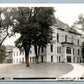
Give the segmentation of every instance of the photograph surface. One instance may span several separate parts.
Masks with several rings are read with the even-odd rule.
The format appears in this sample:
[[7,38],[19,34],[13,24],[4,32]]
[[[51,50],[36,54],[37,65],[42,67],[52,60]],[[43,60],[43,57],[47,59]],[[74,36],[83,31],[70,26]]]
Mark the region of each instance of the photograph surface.
[[0,6],[0,80],[25,80],[30,81],[28,80],[49,81],[59,81],[64,80],[79,81],[84,80],[84,4],[63,4],[39,5],[35,4],[27,5],[27,3],[24,7],[24,5],[6,5]]

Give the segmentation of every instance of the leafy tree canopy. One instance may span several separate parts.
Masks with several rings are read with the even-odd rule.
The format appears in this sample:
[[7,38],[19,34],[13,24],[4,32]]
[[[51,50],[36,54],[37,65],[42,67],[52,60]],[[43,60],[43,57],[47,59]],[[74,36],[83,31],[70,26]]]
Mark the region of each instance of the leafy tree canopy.
[[19,49],[24,48],[26,55],[26,59],[28,56],[29,52],[31,45],[32,45],[36,46],[35,50],[36,49],[38,48],[36,47],[46,46],[48,42],[49,44],[52,37],[52,29],[49,27],[54,24],[53,23],[52,19],[54,16],[54,9],[51,7],[29,7],[31,8],[27,7],[20,7],[18,8],[14,8],[13,17],[12,15],[13,25],[13,32],[16,33],[20,33],[21,37],[20,35],[20,39],[19,37],[16,42],[15,41],[17,47],[21,48]]
[[11,14],[9,10],[11,9],[9,8],[0,8],[0,46],[1,46],[5,39],[9,36],[11,36],[11,33],[10,35],[11,32],[10,33],[12,26],[12,23]]
[[6,48],[3,44],[1,47],[0,45],[0,63],[3,63],[4,59],[5,61],[6,53]]

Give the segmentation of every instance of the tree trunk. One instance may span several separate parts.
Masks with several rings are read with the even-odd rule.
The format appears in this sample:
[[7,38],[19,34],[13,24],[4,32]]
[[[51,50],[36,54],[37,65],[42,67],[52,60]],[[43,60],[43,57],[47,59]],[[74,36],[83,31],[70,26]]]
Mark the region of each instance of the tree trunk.
[[[38,53],[37,62],[40,55],[40,45],[38,48]],[[39,62],[38,61],[38,63],[39,63]]]
[[35,52],[36,58],[36,62],[39,63],[38,60],[38,58],[40,54],[40,46],[34,45]]
[[34,49],[36,57],[36,64],[38,60],[37,61],[38,56],[37,51],[37,45],[34,45]]
[[29,67],[29,56],[30,46],[26,46],[24,47],[25,53],[25,58],[26,66]]
[[0,63],[2,63],[2,61],[1,56],[2,58],[1,52],[2,54],[1,49],[1,44],[0,46]]

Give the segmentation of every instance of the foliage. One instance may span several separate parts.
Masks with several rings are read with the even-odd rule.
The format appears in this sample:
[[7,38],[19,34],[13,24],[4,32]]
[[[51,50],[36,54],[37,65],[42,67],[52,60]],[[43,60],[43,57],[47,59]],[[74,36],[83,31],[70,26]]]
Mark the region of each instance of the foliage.
[[80,14],[78,18],[79,19],[75,21],[72,27],[74,28],[78,28],[76,29],[80,30],[84,31],[84,18],[83,14]]
[[2,63],[4,60],[6,56],[5,53],[6,55],[6,49],[4,45],[3,47],[3,43],[5,39],[9,36],[11,36],[11,34],[10,30],[12,27],[12,21],[11,17],[10,8],[0,8],[0,62]]
[[[20,35],[20,39],[19,37],[16,42],[15,41],[17,47],[21,49],[22,48],[24,48],[25,52],[25,57],[27,66],[29,66],[29,52],[32,44],[33,46],[34,44],[36,56],[37,58],[37,50],[41,49],[40,48],[42,46],[46,46],[48,42],[49,43],[50,42],[52,35],[52,29],[50,27],[53,23],[53,21],[52,21],[54,9],[51,7],[30,7],[32,8],[24,7],[20,7],[18,8],[14,8],[13,19],[14,26],[13,28],[13,32],[16,33],[20,33],[21,37]],[[39,47],[39,49],[37,48]]]
[[1,47],[0,45],[0,63],[3,63],[5,59],[6,55],[6,48],[3,44]]
[[1,46],[5,39],[9,36],[11,36],[10,31],[10,30],[12,26],[12,20],[11,22],[12,18],[11,20],[11,14],[9,10],[11,8],[0,8],[0,46]]
[[[84,15],[82,14],[80,14],[77,21],[76,20],[73,27],[78,28],[76,29],[81,30],[81,33],[84,34]],[[84,63],[84,43],[83,41],[81,47],[82,45],[82,52],[81,50],[82,53],[82,58]]]
[[84,41],[82,44],[82,57],[84,63]]
[[49,43],[51,43],[52,35],[52,29],[49,27],[53,25],[54,11],[55,10],[51,7],[47,7],[41,8],[43,7],[39,8],[35,8],[35,12],[36,10],[37,12],[38,13],[34,14],[35,19],[39,26],[38,32],[40,33],[37,33],[37,28],[36,30],[33,38],[34,40],[33,44],[35,49],[36,59],[37,57],[37,61],[38,63],[38,59],[40,52],[40,48],[43,47],[47,47],[45,46]]

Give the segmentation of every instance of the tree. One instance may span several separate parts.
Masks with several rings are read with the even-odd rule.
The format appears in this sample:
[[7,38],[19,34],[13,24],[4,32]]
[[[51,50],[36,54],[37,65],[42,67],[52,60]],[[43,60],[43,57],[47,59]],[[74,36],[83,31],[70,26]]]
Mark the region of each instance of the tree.
[[[5,55],[5,46],[3,46],[3,43],[8,36],[11,36],[11,34],[10,34],[10,30],[12,26],[12,22],[11,22],[11,14],[9,10],[10,8],[0,8],[0,60],[1,62],[3,61],[6,55]],[[2,60],[2,61],[1,60]]]
[[11,36],[10,31],[11,31],[12,23],[11,14],[9,10],[11,9],[9,8],[0,8],[0,47],[2,45],[5,39],[9,36]]
[[84,63],[84,41],[82,44],[82,57]]
[[39,53],[40,51],[40,47],[42,46],[46,46],[46,44],[50,42],[51,38],[52,30],[49,26],[53,25],[52,24],[52,20],[51,18],[53,17],[53,13],[54,9],[51,7],[47,8],[49,7],[43,7],[45,8],[41,7],[32,7],[30,8],[26,7],[28,8],[24,7],[23,8],[21,7],[17,8],[16,9],[16,13],[14,10],[14,14],[15,13],[18,15],[12,14],[14,15],[13,18],[14,23],[15,21],[13,31],[16,33],[20,33],[20,35],[21,35],[19,39],[15,42],[17,47],[21,49],[24,48],[25,52],[25,57],[27,66],[29,66],[29,52],[32,44],[33,45],[34,45],[36,57],[38,60],[38,56],[37,49]]
[[[81,33],[84,34],[84,18],[83,14],[80,14],[77,21],[76,20],[73,26],[73,28],[78,28],[76,29],[81,30]],[[81,50],[82,53],[82,58],[84,63],[84,43],[83,41],[81,47],[82,45],[82,52]]]
[[83,14],[80,14],[78,18],[79,19],[75,21],[72,27],[73,28],[75,28],[79,30],[84,31],[84,18]]
[[31,27],[32,23],[31,19],[32,21],[32,10],[29,8],[23,7],[25,8],[19,7],[19,8],[15,8],[14,12],[13,13],[13,19],[14,23],[13,32],[15,33],[19,33],[21,35],[17,40],[15,43],[16,46],[20,49],[24,48],[25,54],[26,66],[29,67],[29,52],[31,47],[32,41],[32,36],[33,32]]
[[54,13],[54,8],[50,7],[38,7],[40,8],[36,7],[34,9],[34,17],[33,15],[34,19],[33,17],[34,21],[34,22],[38,23],[39,27],[36,29],[35,27],[36,30],[33,35],[34,35],[33,38],[34,39],[33,43],[35,51],[37,61],[38,63],[38,59],[40,52],[40,48],[43,47],[47,47],[45,46],[49,43],[51,43],[52,35],[52,29],[49,27],[53,25]]
[[3,44],[0,48],[0,63],[3,63],[6,57],[6,48]]

